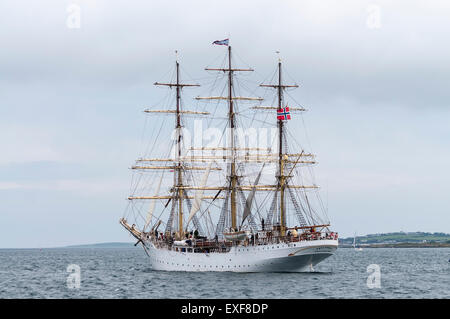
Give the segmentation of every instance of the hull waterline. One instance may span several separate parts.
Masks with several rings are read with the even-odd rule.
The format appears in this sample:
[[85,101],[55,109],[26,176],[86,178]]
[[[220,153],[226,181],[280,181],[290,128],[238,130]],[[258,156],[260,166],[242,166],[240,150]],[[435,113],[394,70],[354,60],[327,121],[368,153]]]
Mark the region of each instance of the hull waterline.
[[151,266],[154,270],[171,271],[189,271],[240,272],[294,272],[309,271],[316,265],[325,259],[333,255],[338,246],[337,240],[316,240],[293,243],[283,243],[266,245],[248,246],[235,246],[231,248],[229,252],[199,253],[175,251],[162,248],[156,248],[152,243],[145,243],[150,259]]

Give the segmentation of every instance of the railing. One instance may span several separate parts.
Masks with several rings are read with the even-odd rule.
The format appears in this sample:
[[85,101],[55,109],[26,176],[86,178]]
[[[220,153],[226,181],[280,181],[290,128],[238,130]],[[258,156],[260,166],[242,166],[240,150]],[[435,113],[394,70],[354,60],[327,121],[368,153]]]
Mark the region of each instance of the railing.
[[174,245],[172,238],[168,238],[163,235],[160,237],[153,236],[148,239],[158,248],[165,248],[171,250],[183,252],[202,253],[221,253],[230,251],[232,246],[255,246],[276,244],[318,240],[338,240],[338,233],[332,232],[307,232],[299,234],[295,237],[293,234],[285,236],[272,235],[274,234],[268,230],[263,232],[259,232],[244,240],[238,242],[211,240],[198,240],[190,238],[190,243],[185,245]]

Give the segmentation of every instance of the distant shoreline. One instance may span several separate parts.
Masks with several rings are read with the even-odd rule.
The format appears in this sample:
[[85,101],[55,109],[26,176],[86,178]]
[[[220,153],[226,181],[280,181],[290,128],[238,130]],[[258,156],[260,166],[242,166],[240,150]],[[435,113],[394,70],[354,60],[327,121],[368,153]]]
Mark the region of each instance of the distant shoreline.
[[[339,248],[353,248],[356,242],[356,247],[367,248],[450,248],[450,234],[439,232],[430,233],[428,232],[396,232],[392,233],[382,233],[343,238],[339,238]],[[132,248],[136,249],[141,247],[134,242],[104,242],[102,243],[98,243],[70,245],[56,247],[14,248],[0,248],[1,249],[81,249],[124,248]]]
[[[75,245],[55,247],[26,248],[0,248],[0,250],[34,250],[73,249],[99,249],[140,248],[135,246],[134,247],[134,243],[107,243],[93,244]],[[366,248],[450,248],[450,243],[392,243],[388,244],[367,244],[357,245],[357,247]],[[353,245],[345,244],[339,244],[339,248],[348,249],[354,248]]]
[[[404,243],[383,243],[365,244],[357,245],[357,247],[366,248],[450,248],[450,243],[410,243],[406,242]],[[108,248],[135,248],[134,243],[119,243],[106,243],[92,244],[78,245],[74,245],[59,247],[54,247],[54,249],[65,248],[91,248],[95,249]],[[339,244],[339,248],[353,248],[353,245],[343,244]]]
[[359,236],[343,238],[339,238],[339,247],[345,248],[348,247],[352,247],[356,244],[357,247],[377,248],[443,248],[450,247],[450,234],[439,232],[430,233],[430,232],[418,232],[397,232],[385,233],[371,234]]
[[106,243],[87,244],[77,245],[73,245],[58,247],[53,247],[56,248],[125,248],[134,247],[134,243],[130,242],[108,242]]
[[[418,243],[404,242],[402,243],[381,243],[363,244],[357,245],[357,247],[368,248],[450,248],[450,243]],[[83,245],[73,245],[61,247],[54,247],[57,248],[135,248],[134,243],[130,242],[114,242],[110,243],[87,244]],[[345,244],[339,244],[339,248],[353,248],[353,245]]]
[[[357,245],[358,247],[365,248],[450,248],[450,243],[386,243],[384,244],[369,244]],[[338,248],[353,248],[353,246],[351,245],[344,244],[340,244]]]

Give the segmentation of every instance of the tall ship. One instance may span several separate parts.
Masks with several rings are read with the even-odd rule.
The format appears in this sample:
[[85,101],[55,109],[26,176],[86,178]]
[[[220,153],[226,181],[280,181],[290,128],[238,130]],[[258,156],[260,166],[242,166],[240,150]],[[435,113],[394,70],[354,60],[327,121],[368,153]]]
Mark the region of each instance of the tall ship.
[[[177,55],[172,78],[166,82],[156,82],[155,85],[168,89],[167,105],[144,109],[153,133],[148,140],[144,137],[147,147],[132,166],[133,178],[127,207],[120,223],[136,240],[136,245],[141,245],[148,256],[152,269],[170,271],[285,272],[311,271],[315,265],[334,254],[338,246],[338,234],[332,231],[325,208],[314,180],[313,167],[316,163],[315,155],[303,149],[298,139],[298,130],[302,126],[301,113],[306,110],[291,97],[289,91],[299,85],[284,83],[282,61],[278,58],[272,77],[262,84],[244,80],[253,68],[235,67],[231,46],[227,39],[212,43],[227,49],[222,54],[222,66],[205,68],[211,76],[205,82],[211,96],[196,96],[188,101],[196,106],[190,109],[184,105],[185,89],[203,89],[194,81],[182,82],[180,74],[180,65]],[[245,97],[240,94],[244,87],[254,92],[258,89],[264,91],[263,97]]]

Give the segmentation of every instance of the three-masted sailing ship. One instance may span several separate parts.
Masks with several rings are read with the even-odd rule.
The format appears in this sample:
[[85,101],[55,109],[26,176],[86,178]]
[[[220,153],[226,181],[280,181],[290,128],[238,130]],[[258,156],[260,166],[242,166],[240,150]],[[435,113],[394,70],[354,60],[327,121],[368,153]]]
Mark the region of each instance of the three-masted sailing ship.
[[[166,115],[175,117],[174,137],[171,142],[153,148],[132,166],[135,176],[127,209],[120,222],[144,249],[154,270],[181,271],[283,272],[292,272],[308,270],[334,253],[338,246],[338,235],[330,229],[330,223],[323,218],[313,203],[314,194],[321,204],[316,184],[305,185],[312,166],[316,163],[314,155],[305,151],[297,144],[287,143],[295,140],[295,134],[288,135],[288,126],[296,120],[290,115],[306,110],[299,106],[287,106],[285,91],[299,86],[295,84],[284,84],[282,80],[282,64],[279,58],[274,75],[275,83],[260,83],[261,89],[274,91],[273,106],[261,106],[263,98],[237,96],[237,73],[254,71],[250,68],[237,68],[232,66],[232,50],[227,39],[212,43],[227,46],[227,51],[222,67],[205,69],[220,75],[213,83],[221,79],[225,82],[220,96],[196,97],[197,104],[206,103],[207,107],[214,108],[210,103],[216,103],[216,113],[202,109],[186,110],[182,102],[183,88],[198,87],[197,83],[182,83],[180,77],[180,65],[177,57],[175,64],[175,75],[172,81],[154,84],[175,90],[175,105],[163,110],[149,109],[143,111],[152,116]],[[207,117],[212,128],[215,118],[223,119],[219,141],[226,141],[225,145],[189,147],[184,129],[188,118]],[[244,128],[255,123],[257,115],[266,119],[258,121],[276,132],[273,142],[269,147],[247,147],[237,135]],[[153,157],[163,146],[167,146],[167,156]],[[238,117],[245,117],[245,112],[256,113],[245,118],[251,123],[245,123]],[[259,104],[245,107],[245,103]],[[155,119],[152,123],[155,127],[159,122]],[[318,205],[325,214],[323,205]]]

